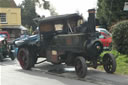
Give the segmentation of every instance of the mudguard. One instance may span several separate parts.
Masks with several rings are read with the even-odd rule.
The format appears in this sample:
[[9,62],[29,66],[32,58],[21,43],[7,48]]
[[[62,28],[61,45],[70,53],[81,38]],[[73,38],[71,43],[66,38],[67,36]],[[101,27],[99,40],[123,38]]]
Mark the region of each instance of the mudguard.
[[14,45],[17,47],[24,45],[31,45],[38,44],[36,43],[40,41],[40,39],[39,34],[37,34],[35,35],[29,36],[18,38],[13,41]]

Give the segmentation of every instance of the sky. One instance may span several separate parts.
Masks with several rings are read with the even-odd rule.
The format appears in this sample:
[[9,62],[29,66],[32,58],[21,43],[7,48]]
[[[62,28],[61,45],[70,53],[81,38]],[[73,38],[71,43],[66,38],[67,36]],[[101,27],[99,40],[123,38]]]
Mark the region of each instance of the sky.
[[[67,14],[79,12],[81,14],[86,18],[88,17],[88,12],[87,14],[88,9],[96,8],[97,6],[97,0],[47,0],[45,1],[50,1],[50,2],[54,7],[55,8],[57,13],[60,14],[65,14],[69,13]],[[43,16],[41,15],[50,16],[50,14],[48,10],[41,9],[37,7],[36,6],[36,11],[39,15]],[[15,1],[17,5],[21,3],[23,0],[13,0]]]

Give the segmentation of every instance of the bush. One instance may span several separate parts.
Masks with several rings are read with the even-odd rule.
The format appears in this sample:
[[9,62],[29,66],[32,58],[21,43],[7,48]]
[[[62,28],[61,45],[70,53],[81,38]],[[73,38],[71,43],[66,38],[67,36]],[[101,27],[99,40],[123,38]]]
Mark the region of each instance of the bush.
[[112,28],[113,29],[112,32],[113,46],[113,48],[120,52],[120,53],[124,54],[128,54],[128,20],[124,21],[122,21],[114,25]]
[[118,51],[114,50],[110,50],[112,51],[105,51],[99,56],[102,56],[103,58],[104,54],[109,53],[113,54],[115,57],[116,59],[118,56],[122,56],[121,55]]

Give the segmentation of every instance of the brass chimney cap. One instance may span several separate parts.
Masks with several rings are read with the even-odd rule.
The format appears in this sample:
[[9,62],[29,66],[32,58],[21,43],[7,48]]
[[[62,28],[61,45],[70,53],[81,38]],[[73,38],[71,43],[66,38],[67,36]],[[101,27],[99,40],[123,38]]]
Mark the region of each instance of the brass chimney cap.
[[90,9],[89,8],[88,13],[95,13],[95,9]]

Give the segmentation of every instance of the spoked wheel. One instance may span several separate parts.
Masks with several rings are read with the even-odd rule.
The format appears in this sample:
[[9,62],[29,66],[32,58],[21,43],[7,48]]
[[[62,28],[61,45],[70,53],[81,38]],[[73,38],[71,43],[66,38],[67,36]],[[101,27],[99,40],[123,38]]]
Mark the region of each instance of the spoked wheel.
[[19,49],[18,54],[18,60],[20,64],[20,65],[23,69],[27,70],[31,69],[32,65],[32,58],[30,56],[30,50],[29,52],[28,48],[25,48],[23,47]]
[[83,78],[86,76],[87,70],[87,65],[85,59],[82,57],[78,57],[77,59],[76,57],[75,67],[76,73],[78,77]]
[[114,73],[116,70],[116,62],[115,57],[111,54],[108,53],[104,55],[103,58],[103,64],[104,68],[107,73]]

